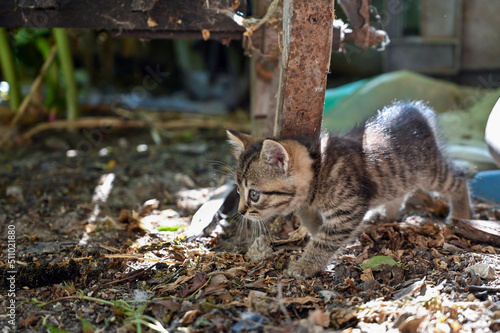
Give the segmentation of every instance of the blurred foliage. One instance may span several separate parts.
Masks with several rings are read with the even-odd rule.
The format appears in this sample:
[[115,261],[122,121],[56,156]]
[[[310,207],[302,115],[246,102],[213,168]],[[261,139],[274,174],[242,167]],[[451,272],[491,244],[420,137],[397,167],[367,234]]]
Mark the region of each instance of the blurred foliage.
[[[17,111],[21,103],[21,95],[15,66],[13,56],[11,50],[10,44],[8,38],[6,29],[0,27],[0,67],[6,80],[9,82],[9,85],[2,84],[2,92],[0,97],[5,98],[2,96],[6,95],[9,100],[10,107],[13,111]],[[7,92],[6,88],[9,87]]]
[[[237,103],[245,103],[244,92],[248,90],[248,72],[247,65],[248,59],[244,56],[240,41],[234,41],[225,46],[218,41],[188,40],[143,40],[131,38],[116,38],[108,31],[99,31],[87,29],[66,29],[68,37],[68,43],[74,68],[71,75],[76,84],[80,101],[87,101],[93,95],[133,94],[136,89],[146,88],[147,95],[166,96],[182,92],[185,97],[196,100],[206,100],[222,97],[227,99],[231,109]],[[44,28],[23,28],[9,30],[9,40],[19,81],[27,94],[26,86],[32,84],[55,43],[54,33],[56,29]],[[58,50],[59,57],[50,66],[43,79],[43,87],[32,97],[32,105],[36,105],[47,113],[62,115],[62,111],[68,108],[66,104],[68,89],[67,85],[68,79],[65,75],[62,67],[60,50]],[[239,86],[239,94],[227,93],[227,87]],[[229,95],[238,95],[237,102],[230,100]],[[7,76],[1,71],[0,80]]]
[[[18,60],[18,66],[22,79],[32,78],[36,76],[40,68],[49,56],[51,47],[54,42],[51,33],[51,29],[47,28],[23,28],[17,30],[13,37],[13,41],[16,57]],[[64,106],[64,96],[61,91],[59,83],[59,63],[53,62],[50,66],[44,78],[45,86],[45,98],[42,104],[47,108],[56,111],[62,110]]]

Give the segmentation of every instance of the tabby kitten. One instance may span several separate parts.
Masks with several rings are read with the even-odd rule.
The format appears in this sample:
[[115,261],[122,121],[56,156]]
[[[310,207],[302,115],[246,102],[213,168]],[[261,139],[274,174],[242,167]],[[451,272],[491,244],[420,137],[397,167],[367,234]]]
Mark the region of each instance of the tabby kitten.
[[308,243],[301,258],[289,264],[288,273],[294,276],[312,276],[326,267],[337,250],[360,230],[366,211],[381,205],[386,205],[386,219],[394,219],[406,195],[418,189],[437,192],[451,200],[450,218],[470,218],[471,214],[466,178],[464,174],[447,161],[438,147],[436,125],[434,112],[421,102],[404,103],[399,102],[385,108],[365,123],[342,136],[332,135],[322,145],[319,139],[261,139],[233,131],[227,132],[229,142],[233,145],[237,163],[235,174],[240,198],[238,210],[243,217],[256,221],[267,221],[278,215],[287,215],[296,212],[314,238]]

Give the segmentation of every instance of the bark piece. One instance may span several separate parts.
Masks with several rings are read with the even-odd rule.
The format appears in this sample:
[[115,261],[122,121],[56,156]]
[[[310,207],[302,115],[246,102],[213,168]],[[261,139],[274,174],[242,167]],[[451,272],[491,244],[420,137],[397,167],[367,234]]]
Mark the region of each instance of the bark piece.
[[456,219],[452,219],[450,227],[455,233],[459,235],[474,241],[479,242],[490,244],[496,246],[500,246],[500,222],[496,221],[476,220]]

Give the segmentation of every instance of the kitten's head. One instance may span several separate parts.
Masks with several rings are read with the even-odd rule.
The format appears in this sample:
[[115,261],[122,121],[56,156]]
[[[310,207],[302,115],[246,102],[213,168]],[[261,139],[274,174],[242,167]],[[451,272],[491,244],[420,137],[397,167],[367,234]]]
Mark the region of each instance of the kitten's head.
[[238,162],[235,170],[236,180],[240,197],[238,208],[239,213],[245,217],[257,221],[267,220],[278,215],[287,215],[298,209],[307,199],[309,192],[309,188],[313,175],[311,166],[312,162],[306,147],[293,140],[260,139],[256,137],[233,131],[227,131],[228,141],[233,147],[233,153]]

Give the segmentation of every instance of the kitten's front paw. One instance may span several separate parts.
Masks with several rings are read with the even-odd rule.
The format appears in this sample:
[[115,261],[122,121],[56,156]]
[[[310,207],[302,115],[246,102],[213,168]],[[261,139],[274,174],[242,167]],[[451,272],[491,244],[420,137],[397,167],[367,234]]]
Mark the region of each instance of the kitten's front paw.
[[290,262],[289,266],[287,270],[287,274],[294,277],[310,277],[317,273],[317,271],[313,269],[312,269],[311,265],[306,264],[302,263],[299,259],[299,261]]

